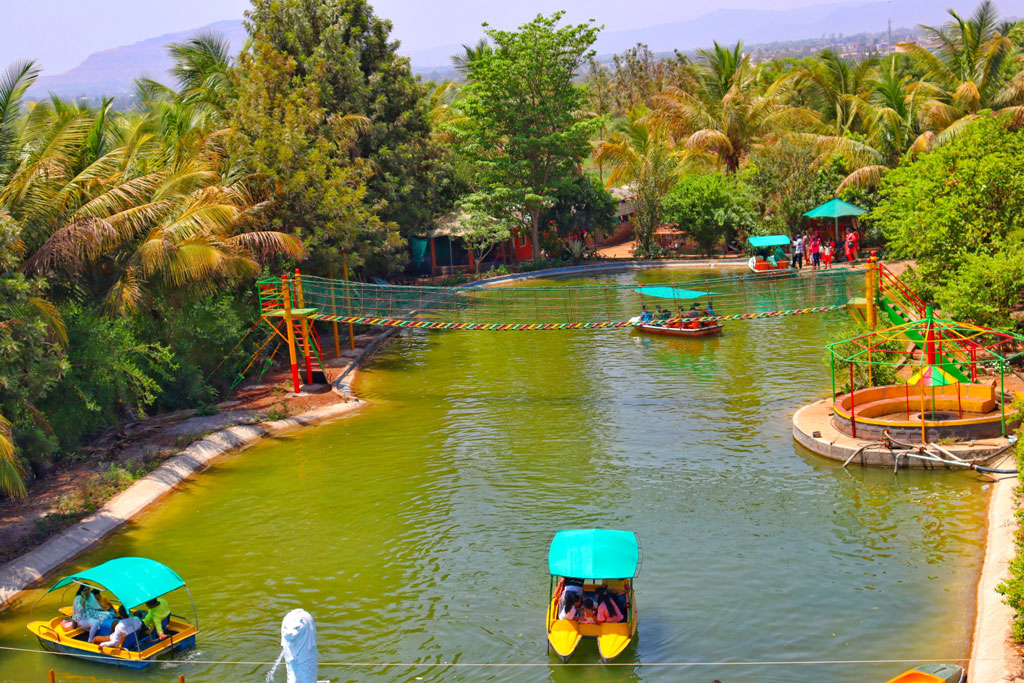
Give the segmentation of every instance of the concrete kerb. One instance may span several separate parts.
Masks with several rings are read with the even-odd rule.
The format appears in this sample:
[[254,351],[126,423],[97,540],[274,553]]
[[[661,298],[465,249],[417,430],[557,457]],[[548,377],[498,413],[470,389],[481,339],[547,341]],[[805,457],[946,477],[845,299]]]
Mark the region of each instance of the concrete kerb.
[[1009,566],[1014,556],[1016,547],[1014,541],[1017,528],[1014,500],[1014,493],[1020,482],[1015,476],[994,483],[989,503],[985,553],[976,592],[976,610],[969,673],[971,683],[1000,683],[1008,679],[1008,663],[1018,657],[1011,640],[1011,633],[1014,611],[995,590],[1010,575]]
[[744,266],[749,259],[745,257],[736,257],[716,260],[631,261],[589,264],[585,265],[560,267],[520,273],[516,273],[488,278],[460,285],[461,288],[483,287],[518,280],[554,277],[565,275],[599,272],[611,272],[660,268],[708,268],[722,265],[731,267]]
[[[825,399],[800,408],[793,417],[793,436],[796,441],[818,455],[842,462],[857,453],[851,464],[878,467],[893,468],[898,456],[900,468],[940,469],[953,467],[930,461],[907,457],[904,451],[891,451],[879,442],[853,438],[839,432],[831,422],[831,400]],[[997,457],[1009,442],[1005,439],[988,439],[973,445],[952,445],[944,447],[958,457],[968,459]]]
[[50,572],[73,559],[146,509],[187,479],[208,466],[213,459],[263,439],[299,427],[306,426],[342,415],[365,405],[363,401],[356,400],[315,409],[294,417],[252,425],[230,427],[207,436],[195,442],[107,502],[101,509],[25,554],[0,567],[0,609],[7,607],[24,591],[34,586]]

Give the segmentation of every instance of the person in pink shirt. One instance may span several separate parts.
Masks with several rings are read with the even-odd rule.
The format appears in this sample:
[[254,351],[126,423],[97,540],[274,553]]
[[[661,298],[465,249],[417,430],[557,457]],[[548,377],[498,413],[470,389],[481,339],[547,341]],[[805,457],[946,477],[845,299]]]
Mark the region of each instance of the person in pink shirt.
[[599,599],[599,604],[597,610],[596,619],[598,623],[619,623],[625,620],[624,615],[616,602],[610,595],[604,594]]

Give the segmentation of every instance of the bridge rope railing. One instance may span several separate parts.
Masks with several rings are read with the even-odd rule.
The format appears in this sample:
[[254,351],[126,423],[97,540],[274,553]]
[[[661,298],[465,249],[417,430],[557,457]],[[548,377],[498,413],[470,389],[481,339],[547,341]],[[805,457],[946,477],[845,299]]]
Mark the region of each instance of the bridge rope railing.
[[[507,286],[445,287],[423,287],[347,281],[303,275],[301,281],[309,319],[333,322],[427,329],[488,330],[603,329],[629,326],[644,305],[653,311],[667,310],[674,316],[689,309],[694,299],[656,299],[636,292],[637,282],[594,284],[529,284]],[[785,278],[744,274],[712,278],[692,278],[684,281],[648,283],[663,288],[689,288],[708,294],[699,298],[701,304],[713,303],[714,314],[701,319],[707,321],[746,320],[830,311],[845,307],[851,295],[851,272],[845,269]],[[295,287],[294,281],[275,278],[258,283],[262,314],[281,306],[281,286]]]

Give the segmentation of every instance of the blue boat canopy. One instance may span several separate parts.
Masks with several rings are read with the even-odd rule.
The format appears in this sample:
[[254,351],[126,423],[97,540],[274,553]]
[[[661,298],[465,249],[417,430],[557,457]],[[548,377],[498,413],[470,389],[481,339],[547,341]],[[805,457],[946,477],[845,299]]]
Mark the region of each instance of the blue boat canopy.
[[173,570],[154,560],[136,557],[123,557],[108,561],[95,567],[64,577],[45,592],[49,593],[75,582],[85,582],[99,585],[113,593],[125,608],[130,610],[150,600],[161,596],[185,586],[184,581]]
[[556,533],[550,545],[548,562],[550,575],[587,579],[622,579],[635,577],[639,572],[640,553],[637,535],[630,531],[598,529],[563,530]]
[[759,248],[789,245],[791,242],[790,238],[786,235],[770,235],[766,236],[753,236],[749,238],[749,242],[752,247]]
[[669,287],[667,286],[645,286],[636,288],[634,291],[640,294],[657,298],[674,299],[694,299],[715,296],[719,294],[707,291],[700,291]]

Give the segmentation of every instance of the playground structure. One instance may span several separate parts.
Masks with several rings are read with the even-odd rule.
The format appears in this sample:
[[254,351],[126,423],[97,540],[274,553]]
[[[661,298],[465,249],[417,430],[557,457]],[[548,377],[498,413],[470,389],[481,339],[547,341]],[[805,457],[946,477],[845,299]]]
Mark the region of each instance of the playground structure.
[[818,454],[848,463],[857,459],[860,464],[891,467],[965,467],[991,472],[1002,472],[981,466],[1007,452],[1012,444],[1011,430],[1022,418],[1013,401],[1024,396],[1007,391],[1006,383],[1011,361],[1021,356],[1024,337],[995,329],[940,318],[883,264],[870,260],[865,280],[865,297],[850,300],[848,310],[869,328],[864,334],[827,345],[831,360],[832,397],[803,407],[793,417],[795,440]]
[[[902,441],[920,439],[920,443],[966,441],[1007,436],[1008,425],[1020,419],[1020,414],[1012,407],[1013,397],[1004,388],[1010,360],[1024,353],[1013,348],[1024,341],[1024,337],[975,325],[936,318],[931,308],[926,307],[925,317],[827,345],[831,357],[834,422],[839,431],[854,438],[877,440],[892,438]],[[849,375],[845,393],[836,392],[837,379]],[[896,383],[894,369],[910,373],[906,380]],[[985,379],[988,372],[998,375],[998,382]],[[887,376],[886,382],[875,385],[877,375]]]
[[[302,386],[326,382],[322,348],[315,322],[333,324],[335,355],[340,356],[338,323],[348,324],[351,347],[353,324],[408,329],[481,331],[602,330],[636,327],[635,315],[646,302],[645,295],[632,284],[511,286],[492,284],[455,287],[427,287],[358,282],[303,275],[297,268],[294,273],[257,282],[261,320],[274,331],[236,378],[231,390],[241,382],[271,341],[279,341],[260,371],[265,373],[281,346],[287,346],[294,392],[299,393]],[[846,307],[851,297],[851,270],[841,269],[803,278],[775,277],[746,273],[693,280],[672,284],[699,285],[708,293],[713,286],[714,307],[719,314],[690,319],[705,324],[835,311]],[[683,309],[683,298],[671,301],[671,310]]]

